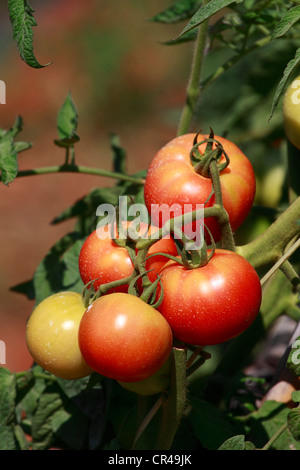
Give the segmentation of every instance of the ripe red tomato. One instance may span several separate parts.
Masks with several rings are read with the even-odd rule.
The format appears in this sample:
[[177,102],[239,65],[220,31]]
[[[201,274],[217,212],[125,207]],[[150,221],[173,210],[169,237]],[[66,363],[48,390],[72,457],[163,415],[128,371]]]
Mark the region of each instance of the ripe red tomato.
[[[104,234],[111,226],[99,228],[91,233],[85,241],[82,247],[79,257],[79,270],[82,281],[85,285],[92,280],[97,279],[93,284],[96,291],[102,283],[103,284],[125,278],[131,275],[133,271],[133,263],[126,248],[118,246],[110,236],[105,238]],[[171,237],[167,236],[165,238],[158,240],[149,248],[148,255],[162,252],[168,254],[176,256],[178,253],[175,242]],[[146,269],[152,271],[147,274],[151,282],[155,280],[159,271],[168,260],[168,258],[158,254],[148,259],[146,265]],[[129,285],[124,285],[114,289],[115,292],[127,292]],[[149,231],[149,236],[153,235],[159,228],[150,226]],[[140,233],[143,234],[145,229],[147,229],[147,225],[141,223]],[[115,231],[116,239],[118,236]]]
[[[163,204],[174,208],[172,217],[197,209],[197,204],[205,204],[211,193],[212,187],[211,179],[196,173],[190,159],[190,152],[193,146],[195,135],[191,133],[174,138],[159,150],[149,166],[144,189],[145,202],[153,224],[161,226],[168,215],[168,209],[163,210]],[[231,163],[220,174],[220,178],[224,207],[228,213],[233,232],[241,225],[249,213],[254,200],[256,184],[253,168],[249,160],[235,144],[224,138],[215,135],[215,139],[219,141],[228,155]],[[204,221],[211,232],[215,241],[220,240],[220,230],[216,219],[209,217]],[[214,194],[204,207],[209,207],[214,204],[215,200]],[[208,135],[198,135],[197,143],[209,137]],[[200,152],[204,152],[206,144],[202,144],[198,148]],[[220,162],[225,161],[224,154]],[[185,206],[190,203],[191,207]]]
[[80,351],[78,341],[78,330],[81,319],[86,309],[83,303],[81,295],[75,292],[66,291],[54,294],[45,299],[37,305],[29,317],[26,328],[26,341],[28,349],[36,363],[49,372],[60,378],[69,379],[77,379],[90,375],[93,371],[85,362]]
[[210,345],[222,343],[235,337],[247,329],[257,316],[261,302],[261,285],[259,277],[250,263],[240,255],[230,251],[217,249],[214,255],[205,266],[193,269],[188,269],[174,261],[169,261],[161,271],[162,276],[161,281],[164,291],[163,301],[158,309],[170,324],[174,337],[189,344],[196,345]]
[[165,319],[158,311],[138,297],[124,293],[112,293],[101,297],[94,301],[87,309],[81,321],[79,329],[79,345],[82,355],[89,366],[101,375],[123,382],[136,382],[148,378],[160,369],[167,359],[171,351],[173,338],[170,326]]

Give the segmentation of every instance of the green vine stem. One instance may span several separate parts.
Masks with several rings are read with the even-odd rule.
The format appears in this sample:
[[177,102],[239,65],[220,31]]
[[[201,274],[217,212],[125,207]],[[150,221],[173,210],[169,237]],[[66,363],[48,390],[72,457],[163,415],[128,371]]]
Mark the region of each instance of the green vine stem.
[[261,284],[263,285],[274,273],[277,269],[281,269],[286,275],[291,282],[297,275],[294,269],[290,264],[288,260],[288,259],[300,246],[300,239],[298,239],[280,258],[272,267],[261,280]]
[[154,450],[170,450],[179,425],[184,413],[186,405],[186,350],[182,348],[173,347],[173,361],[171,385],[169,396],[162,406],[162,420]]
[[243,256],[256,268],[277,262],[284,253],[285,249],[292,240],[300,235],[300,226],[299,222],[300,216],[300,197],[298,197],[278,218],[265,232],[254,240],[247,244],[242,246],[236,247],[236,252]]
[[[195,112],[195,109],[199,98],[200,92],[200,80],[206,44],[207,39],[208,21],[206,20],[199,26],[198,33],[193,59],[191,73],[190,78],[187,89],[187,93],[185,106],[183,108],[177,133],[178,136],[187,133],[189,130],[190,125]],[[204,0],[203,5],[209,2]]]
[[230,250],[235,252],[235,244],[233,235],[229,220],[228,212],[224,209],[223,204],[222,193],[218,167],[216,161],[212,161],[210,165],[210,172],[215,195],[216,204],[221,207],[220,214],[218,221],[220,226],[221,232],[222,248]]
[[121,173],[114,172],[107,170],[96,168],[79,165],[69,164],[63,164],[65,165],[45,167],[19,171],[17,177],[21,177],[37,175],[56,173],[76,173],[94,175],[98,176],[102,176],[119,180],[135,183],[138,185],[142,185],[145,183],[145,179]]
[[288,425],[286,423],[282,425],[272,437],[261,449],[262,450],[270,450],[275,441],[279,438],[282,433],[288,428]]
[[298,292],[300,292],[300,278],[298,274],[292,265],[287,259],[280,267],[281,271],[284,273],[287,278],[291,283],[294,289]]

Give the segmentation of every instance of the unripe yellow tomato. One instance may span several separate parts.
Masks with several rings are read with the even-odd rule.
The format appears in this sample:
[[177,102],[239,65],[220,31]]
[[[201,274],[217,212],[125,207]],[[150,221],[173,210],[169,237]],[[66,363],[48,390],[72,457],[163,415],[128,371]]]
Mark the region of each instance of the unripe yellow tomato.
[[28,349],[35,362],[47,371],[58,377],[66,379],[78,379],[90,375],[93,371],[85,362],[80,351],[78,341],[78,330],[81,319],[86,309],[83,303],[81,295],[75,292],[64,291],[50,296],[42,301],[33,311],[28,320],[26,328],[26,341]]
[[283,120],[285,132],[287,138],[296,148],[300,149],[300,76],[298,76],[289,86],[286,91],[284,96],[283,103]]
[[270,168],[263,177],[260,192],[261,203],[268,207],[272,207],[276,208],[280,201],[282,195],[284,182],[285,178],[285,168],[281,165],[277,164]]

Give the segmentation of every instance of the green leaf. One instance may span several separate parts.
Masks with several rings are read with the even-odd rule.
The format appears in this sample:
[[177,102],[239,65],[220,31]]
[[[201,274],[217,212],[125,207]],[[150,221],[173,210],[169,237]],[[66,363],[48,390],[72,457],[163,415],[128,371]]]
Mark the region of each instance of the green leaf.
[[20,450],[29,450],[29,441],[27,440],[24,432],[20,425],[15,425],[14,428],[14,434]]
[[162,23],[173,23],[181,21],[190,18],[200,6],[203,0],[177,0],[172,6],[150,18],[150,21]]
[[240,3],[244,0],[210,0],[210,2],[200,7],[196,13],[193,16],[187,25],[177,37],[176,39],[180,37],[192,29],[198,27],[202,23],[224,8],[234,3]]
[[39,400],[37,409],[32,420],[32,428],[33,450],[43,450],[49,448],[53,440],[54,432],[52,425],[52,419],[55,413],[63,407],[62,396],[58,393],[56,385],[52,385],[47,386]]
[[17,118],[15,120],[14,124],[10,130],[10,132],[13,138],[15,137],[22,131],[23,127],[23,118],[22,120],[21,116],[17,116]]
[[20,153],[27,150],[31,148],[33,144],[29,142],[15,142],[15,149],[17,153]]
[[[50,223],[57,224],[67,220],[71,218],[80,216],[85,217],[96,215],[96,210],[99,205],[103,203],[107,203],[116,206],[118,203],[118,196],[122,194],[122,189],[118,186],[110,188],[97,188],[92,190],[85,196],[79,200],[75,202],[75,204],[65,210]],[[96,218],[95,220],[95,230],[96,228]]]
[[16,444],[14,430],[16,398],[16,380],[15,375],[11,373],[8,369],[4,368],[0,368],[0,438],[0,450],[10,450],[16,448]]
[[245,441],[245,436],[243,435],[237,435],[228,439],[220,446],[218,450],[254,450],[255,446],[250,442],[249,441]]
[[20,56],[25,63],[31,67],[36,68],[42,68],[51,64],[42,65],[38,62],[33,51],[33,27],[37,25],[33,15],[34,9],[32,9],[27,0],[8,0],[8,7],[10,19],[13,29],[13,38],[17,44]]
[[13,125],[9,130],[5,130],[0,128],[0,166],[1,180],[3,184],[7,185],[13,181],[16,177],[18,173],[18,160],[17,162],[18,153],[23,151],[31,147],[31,144],[26,142],[14,142],[14,138],[22,131],[23,126],[23,122],[22,117],[18,116],[15,121]]
[[281,19],[274,29],[273,33],[272,34],[272,39],[274,39],[284,35],[300,18],[300,6],[296,6],[292,8],[281,18]]
[[285,89],[287,82],[288,81],[291,74],[298,65],[299,65],[300,61],[300,48],[298,48],[293,59],[289,61],[284,71],[283,76],[280,81],[275,92],[271,109],[271,112],[269,118],[269,122],[272,117],[278,105],[280,99]]
[[299,407],[290,411],[287,418],[288,422],[288,427],[293,437],[296,441],[300,441],[300,409]]
[[[288,415],[291,411],[289,407],[284,404],[271,400],[269,400],[264,402],[257,412],[253,414],[248,423],[249,427],[251,430],[251,439],[257,448],[263,447],[276,433],[282,426],[287,424]],[[296,440],[288,427],[284,432],[283,431],[273,444],[271,450],[289,450],[292,448],[295,450],[300,450],[300,444]]]
[[80,276],[78,266],[78,262],[79,256],[83,242],[83,240],[78,240],[64,255],[62,259],[64,266],[63,284],[62,289],[66,290],[71,290],[76,292],[81,293],[84,286]]
[[33,300],[35,297],[34,291],[34,287],[32,279],[31,280],[20,283],[11,287],[10,290],[13,292],[25,295],[29,300]]
[[192,427],[202,446],[209,450],[217,450],[222,444],[226,440],[232,437],[235,433],[234,428],[229,421],[226,414],[224,414],[218,409],[208,402],[201,399],[194,398],[191,399],[192,411],[188,418],[191,423]]
[[162,42],[163,45],[170,46],[176,45],[192,41],[195,41],[197,37],[197,33],[194,29],[189,31],[181,37],[174,39]]
[[22,413],[25,412],[26,418],[27,420],[31,421],[38,407],[40,397],[45,389],[47,385],[48,381],[42,378],[34,378],[33,373],[44,373],[44,369],[39,366],[35,364],[31,369],[27,371],[26,376],[18,377],[17,382],[17,400],[19,400],[17,412],[20,413],[20,420],[22,417]]
[[0,161],[1,179],[3,184],[7,185],[13,181],[16,177],[18,173],[18,164],[17,157],[18,155],[14,143],[12,134],[9,132],[5,132],[0,138]]
[[60,141],[65,142],[70,140],[70,144],[74,143],[80,139],[76,136],[76,132],[78,123],[78,113],[70,92],[59,111],[57,119],[57,128],[60,139]]
[[126,152],[122,146],[121,147],[120,141],[118,136],[112,133],[110,136],[110,142],[112,153],[113,167],[113,171],[117,172],[118,173],[126,173]]
[[17,444],[15,438],[14,425],[6,425],[1,422],[0,423],[0,451],[3,450],[16,450],[17,448]]
[[71,402],[68,410],[64,409],[59,409],[53,416],[51,422],[52,429],[56,436],[69,447],[78,450],[83,449],[88,434],[88,430],[89,420],[87,416],[82,413],[74,406],[70,406]]
[[0,367],[0,411],[1,421],[7,424],[13,423],[15,416],[15,410],[16,388],[16,380],[15,375],[11,373],[8,369]]
[[[82,448],[83,444],[87,444],[88,439],[89,448],[93,449],[98,447],[103,437],[105,431],[106,419],[105,415],[108,390],[104,390],[99,379],[93,387],[88,386],[91,377],[87,377],[77,380],[70,380],[58,379],[58,383],[69,401],[65,407],[64,413],[60,411],[57,417],[56,415],[52,424],[53,428],[57,434],[66,443],[76,448]],[[59,419],[61,422],[61,426],[57,428]],[[71,414],[67,420],[67,413]]]
[[287,366],[295,375],[299,377],[300,375],[300,336],[292,343],[291,348],[287,361]]
[[68,250],[72,250],[73,245],[77,241],[79,237],[77,233],[70,233],[57,242],[49,251],[37,268],[34,274],[33,281],[36,303],[37,305],[45,298],[54,293],[66,290],[77,290],[79,293],[83,287],[80,283],[78,267],[76,264],[76,256],[78,256],[79,247],[75,245],[75,251],[68,252]]
[[292,398],[293,402],[298,403],[300,403],[300,390],[295,390],[297,391],[293,391],[292,394]]

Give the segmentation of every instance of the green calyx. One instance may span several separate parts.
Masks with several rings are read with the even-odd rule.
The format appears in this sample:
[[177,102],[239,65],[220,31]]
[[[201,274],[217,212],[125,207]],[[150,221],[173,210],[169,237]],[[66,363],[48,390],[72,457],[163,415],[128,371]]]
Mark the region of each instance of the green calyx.
[[[197,143],[197,140],[199,133],[196,134],[190,154],[190,158],[192,163],[194,167],[194,171],[202,176],[207,178],[211,178],[211,163],[214,162],[216,163],[219,172],[225,169],[229,165],[230,161],[228,156],[223,147],[221,143],[214,138],[214,133],[212,129],[210,133],[209,138],[203,140]],[[206,147],[203,155],[200,152],[198,147],[206,143]],[[220,162],[223,155],[225,157],[225,161],[221,163]]]
[[206,229],[210,237],[212,246],[210,253],[208,253],[206,240],[203,240],[203,244],[200,249],[191,250],[187,249],[187,242],[185,242],[181,253],[181,259],[184,266],[188,269],[195,269],[203,267],[207,264],[214,255],[216,247],[215,242],[209,229],[206,226]]

